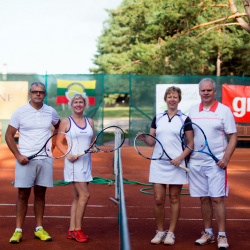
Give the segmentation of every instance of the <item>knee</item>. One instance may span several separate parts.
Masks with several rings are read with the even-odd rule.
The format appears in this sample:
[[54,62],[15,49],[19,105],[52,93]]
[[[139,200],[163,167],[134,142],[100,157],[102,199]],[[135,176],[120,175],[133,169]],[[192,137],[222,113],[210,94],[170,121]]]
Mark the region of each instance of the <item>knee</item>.
[[160,206],[165,205],[165,200],[161,197],[155,197],[154,202],[156,206]]
[[85,194],[79,196],[79,199],[84,202],[87,203],[90,198],[90,194],[89,193],[85,193]]
[[28,200],[30,195],[30,190],[28,189],[19,189],[18,194],[18,199],[21,200]]
[[200,200],[202,204],[207,204],[211,203],[211,198],[209,197],[200,197]]
[[212,198],[212,202],[214,206],[215,204],[215,206],[221,204],[225,203],[224,202],[224,198],[222,197],[215,197],[217,198]]
[[180,202],[180,196],[175,194],[173,195],[170,194],[169,197],[169,201],[170,199],[171,204],[176,204]]

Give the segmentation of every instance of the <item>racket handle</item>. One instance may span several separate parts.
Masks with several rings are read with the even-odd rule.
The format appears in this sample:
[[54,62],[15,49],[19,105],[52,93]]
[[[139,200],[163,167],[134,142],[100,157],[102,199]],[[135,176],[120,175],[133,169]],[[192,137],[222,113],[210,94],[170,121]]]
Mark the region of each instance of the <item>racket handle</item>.
[[212,157],[215,161],[217,164],[219,161],[220,160],[216,157],[212,155]]
[[180,164],[179,167],[185,171],[188,172],[191,170],[187,168]]
[[36,157],[36,155],[32,155],[26,158],[28,159],[29,160],[30,160]]
[[87,154],[85,153],[89,153],[85,151],[75,156],[78,158],[81,156]]

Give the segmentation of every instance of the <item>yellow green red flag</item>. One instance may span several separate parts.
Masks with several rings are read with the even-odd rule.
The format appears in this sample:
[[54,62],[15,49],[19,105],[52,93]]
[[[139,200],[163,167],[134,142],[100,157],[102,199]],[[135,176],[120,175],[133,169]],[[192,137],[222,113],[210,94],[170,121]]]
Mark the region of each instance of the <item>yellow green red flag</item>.
[[96,80],[88,81],[69,80],[57,79],[57,95],[56,104],[67,104],[69,101],[70,97],[74,95],[76,93],[83,93],[85,92],[88,97],[89,101],[89,105],[95,105],[95,96]]

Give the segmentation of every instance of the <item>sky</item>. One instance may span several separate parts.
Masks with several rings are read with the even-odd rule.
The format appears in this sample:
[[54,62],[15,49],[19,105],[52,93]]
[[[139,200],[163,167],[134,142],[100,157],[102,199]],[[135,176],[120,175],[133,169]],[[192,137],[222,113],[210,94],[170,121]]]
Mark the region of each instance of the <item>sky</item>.
[[102,33],[104,21],[109,18],[108,14],[104,9],[115,9],[120,5],[123,0],[0,0],[0,73],[7,69],[7,73],[16,73],[57,74],[89,74],[89,68],[97,67],[93,62],[94,56],[97,52],[97,39]]

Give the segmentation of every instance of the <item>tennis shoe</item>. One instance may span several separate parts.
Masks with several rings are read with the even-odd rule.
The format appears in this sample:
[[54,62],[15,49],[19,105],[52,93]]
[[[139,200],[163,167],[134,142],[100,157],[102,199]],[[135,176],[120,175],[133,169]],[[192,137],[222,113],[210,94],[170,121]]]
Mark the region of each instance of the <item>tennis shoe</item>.
[[218,249],[223,250],[228,248],[229,246],[228,241],[227,243],[227,238],[224,236],[218,236],[217,240],[218,244]]
[[74,231],[69,231],[68,229],[67,235],[67,239],[74,239]]
[[151,241],[152,244],[161,244],[159,243],[164,242],[165,236],[166,238],[166,233],[165,231],[161,232],[160,233],[157,229],[156,231],[156,235],[155,236]]
[[46,231],[42,228],[41,228],[36,231],[34,233],[35,236],[34,237],[35,239],[39,239],[43,241],[51,241],[52,239]]
[[167,232],[164,242],[165,245],[173,245],[175,242],[175,238],[174,233],[170,232]]
[[83,232],[82,229],[78,229],[80,230],[74,231],[74,239],[79,242],[83,243],[88,241],[89,237],[90,236],[86,236]]
[[197,239],[195,242],[196,245],[202,245],[211,244],[215,242],[215,240],[214,236],[210,234],[207,232],[202,232],[202,234],[201,238]]
[[10,239],[9,242],[12,243],[19,243],[22,239],[22,233],[19,231],[15,231],[13,235]]

